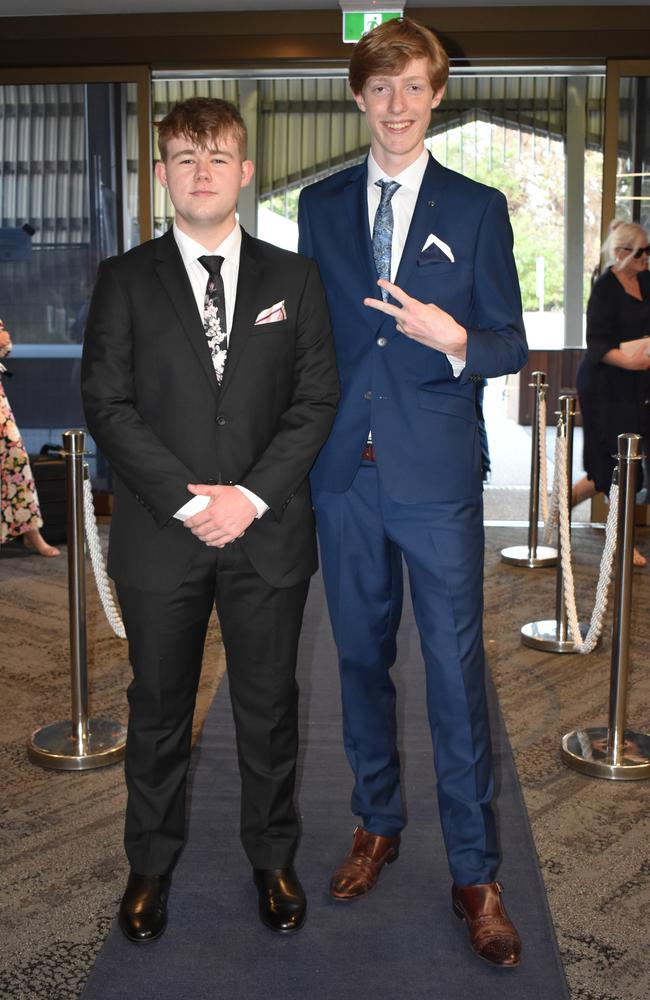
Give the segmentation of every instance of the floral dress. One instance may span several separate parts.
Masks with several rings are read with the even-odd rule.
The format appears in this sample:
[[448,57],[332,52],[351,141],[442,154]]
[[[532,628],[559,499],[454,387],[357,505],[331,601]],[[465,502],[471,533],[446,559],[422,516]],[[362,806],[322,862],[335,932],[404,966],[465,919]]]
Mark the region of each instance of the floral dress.
[[[0,544],[18,536],[31,529],[43,527],[34,480],[27,455],[0,378]],[[10,351],[0,349],[0,358]]]

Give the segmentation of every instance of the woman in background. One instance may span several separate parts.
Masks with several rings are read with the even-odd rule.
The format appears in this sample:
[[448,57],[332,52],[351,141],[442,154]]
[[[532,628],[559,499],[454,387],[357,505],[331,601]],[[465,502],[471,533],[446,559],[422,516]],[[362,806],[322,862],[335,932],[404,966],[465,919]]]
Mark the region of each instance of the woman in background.
[[[577,504],[599,492],[609,493],[618,450],[617,436],[623,433],[640,433],[645,440],[649,431],[648,406],[650,398],[650,341],[625,348],[624,344],[650,336],[650,274],[648,270],[649,240],[647,231],[638,224],[613,220],[602,252],[608,267],[593,286],[587,308],[587,353],[578,370],[577,387],[583,421],[585,477],[577,482],[573,488],[572,503]],[[634,565],[643,566],[648,561],[635,548]],[[642,484],[640,468],[638,489]]]
[[[0,544],[21,536],[25,547],[45,557],[52,557],[60,554],[58,549],[48,544],[41,534],[40,529],[43,525],[34,481],[27,454],[0,379]],[[0,319],[0,359],[10,353],[12,345],[9,334]]]

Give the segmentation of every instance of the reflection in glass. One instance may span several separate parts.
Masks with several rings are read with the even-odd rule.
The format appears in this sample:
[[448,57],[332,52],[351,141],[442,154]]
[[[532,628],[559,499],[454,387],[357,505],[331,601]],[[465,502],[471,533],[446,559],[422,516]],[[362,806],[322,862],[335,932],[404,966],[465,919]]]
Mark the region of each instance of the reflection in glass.
[[650,95],[650,77],[624,77],[620,79],[619,94],[619,114],[616,194],[616,216],[627,221],[636,221],[647,228],[650,223],[650,107],[647,100]]
[[[99,260],[124,250],[138,242],[137,141],[136,85],[115,83],[0,85],[0,200],[0,315],[12,332],[14,344],[77,344],[81,342],[87,307]],[[31,253],[25,257],[11,251],[11,233],[27,224],[33,231]]]

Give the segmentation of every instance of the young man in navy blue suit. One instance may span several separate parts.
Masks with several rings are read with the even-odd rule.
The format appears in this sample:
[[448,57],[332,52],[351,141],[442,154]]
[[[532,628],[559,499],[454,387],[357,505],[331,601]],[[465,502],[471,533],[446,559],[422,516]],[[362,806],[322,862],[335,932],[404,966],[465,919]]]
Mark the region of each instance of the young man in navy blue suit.
[[355,831],[352,849],[332,877],[330,892],[335,899],[350,900],[371,890],[383,866],[397,858],[404,817],[396,736],[395,689],[390,676],[402,603],[402,559],[406,560],[426,671],[428,709],[434,747],[440,815],[451,874],[453,911],[467,922],[473,950],[496,967],[517,965],[522,942],[504,909],[495,875],[499,860],[492,805],[493,784],[482,634],[483,534],[481,468],[476,393],[484,378],[519,371],[527,354],[507,206],[503,194],[440,166],[423,146],[432,111],[443,98],[449,63],[440,41],[427,29],[401,18],[372,30],[355,47],[350,66],[349,83],[372,134],[368,160],[304,189],[299,203],[300,251],[318,261],[332,319],[343,394],[334,427],[312,470],[312,487],[325,583],[341,673],[345,747],[355,778],[351,809],[363,820]]

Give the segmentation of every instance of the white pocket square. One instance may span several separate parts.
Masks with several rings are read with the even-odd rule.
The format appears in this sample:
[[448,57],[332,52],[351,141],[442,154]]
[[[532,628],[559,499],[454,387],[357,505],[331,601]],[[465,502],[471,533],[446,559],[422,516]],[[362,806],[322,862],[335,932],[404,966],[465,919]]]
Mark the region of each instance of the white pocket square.
[[433,234],[429,234],[422,248],[421,253],[424,253],[430,246],[435,245],[445,255],[448,260],[455,263],[455,258],[450,246]]
[[254,325],[258,325],[280,321],[286,319],[285,299],[259,312]]

